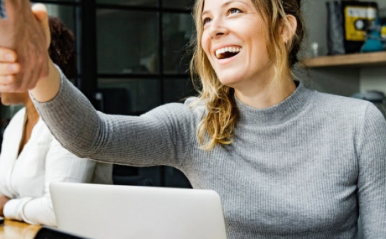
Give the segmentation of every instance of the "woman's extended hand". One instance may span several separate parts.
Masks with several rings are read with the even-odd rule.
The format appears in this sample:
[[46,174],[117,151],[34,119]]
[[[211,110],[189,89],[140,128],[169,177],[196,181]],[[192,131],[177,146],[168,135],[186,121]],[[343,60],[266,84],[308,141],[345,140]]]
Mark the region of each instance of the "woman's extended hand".
[[0,46],[0,88],[9,85],[13,84],[15,81],[15,75],[19,73],[20,71],[21,66],[20,65],[17,61],[17,55],[15,51],[5,48],[1,48]]
[[[32,89],[31,91],[36,100],[43,102],[51,100],[58,93],[60,86],[60,76],[58,71],[49,57],[48,50],[51,41],[47,12],[46,7],[42,4],[35,4],[32,8],[33,18],[38,22],[41,32],[38,36],[41,41],[39,47],[43,47],[44,51],[40,53],[44,59],[42,63],[33,58],[33,54],[29,55],[28,47],[20,47],[20,49],[12,50],[12,48],[2,46],[2,40],[0,37],[0,92],[11,92],[26,91]],[[33,45],[37,42],[25,40],[24,44],[29,45],[29,49],[33,52],[40,49],[34,49]],[[3,20],[0,20],[0,34],[4,29]],[[39,74],[45,70],[41,70],[47,66],[47,74]],[[27,59],[22,57],[23,53],[27,54]],[[26,77],[27,75],[33,78]]]
[[[49,38],[48,21],[47,11],[44,5],[40,4],[34,5],[32,13],[29,0],[5,0],[5,6],[8,17],[6,20],[0,19],[0,45],[2,49],[0,56],[1,65],[0,70],[0,92],[9,92],[26,91],[35,87],[39,79],[49,76],[49,63],[50,59],[48,55]],[[3,54],[5,48],[11,49],[18,55],[13,54],[9,59],[7,54]],[[11,68],[8,63],[14,63],[16,60],[17,57],[18,66],[13,65]]]

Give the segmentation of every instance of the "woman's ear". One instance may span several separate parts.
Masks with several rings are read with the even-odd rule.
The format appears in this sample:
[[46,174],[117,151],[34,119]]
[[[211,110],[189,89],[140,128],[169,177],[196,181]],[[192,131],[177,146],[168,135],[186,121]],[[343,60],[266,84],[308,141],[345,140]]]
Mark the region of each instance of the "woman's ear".
[[291,40],[294,36],[296,32],[297,26],[297,22],[296,18],[292,15],[286,15],[286,18],[282,23],[281,33],[284,44]]

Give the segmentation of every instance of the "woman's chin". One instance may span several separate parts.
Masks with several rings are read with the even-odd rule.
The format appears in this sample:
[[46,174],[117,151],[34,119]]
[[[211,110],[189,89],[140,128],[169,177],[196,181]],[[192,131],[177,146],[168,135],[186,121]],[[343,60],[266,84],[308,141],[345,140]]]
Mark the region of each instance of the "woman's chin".
[[229,87],[233,88],[242,81],[241,80],[241,79],[234,77],[223,77],[219,79],[222,84]]

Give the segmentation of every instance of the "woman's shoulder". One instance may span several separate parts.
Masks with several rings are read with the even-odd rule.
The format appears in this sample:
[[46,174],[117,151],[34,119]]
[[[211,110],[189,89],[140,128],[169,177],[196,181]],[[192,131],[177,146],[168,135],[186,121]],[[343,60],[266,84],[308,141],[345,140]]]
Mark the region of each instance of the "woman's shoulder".
[[[4,138],[13,137],[19,138],[19,134],[22,134],[24,128],[25,116],[26,112],[25,108],[21,108],[12,118],[5,130],[4,133]],[[35,141],[40,144],[47,143],[47,144],[51,142],[53,138],[53,136],[44,121],[40,118],[36,124],[33,128],[31,137],[32,141]]]
[[325,119],[326,116],[334,122],[334,124],[351,125],[358,127],[363,127],[363,125],[371,124],[375,124],[386,128],[385,116],[381,112],[374,104],[370,102],[365,100],[342,96],[324,93],[316,92],[315,94],[313,107],[312,109],[314,113],[321,117]]
[[12,132],[16,129],[22,128],[23,126],[25,114],[25,108],[23,107],[12,117],[7,126],[5,130],[5,134],[7,134],[11,131]]
[[26,112],[26,111],[25,107],[21,108],[20,108],[12,118],[11,121],[18,121],[22,120],[23,122]]
[[350,97],[318,92],[316,91],[314,99],[314,103],[317,109],[323,109],[327,111],[334,112],[339,112],[343,115],[344,114],[364,114],[368,108],[377,109],[371,102],[363,100]]

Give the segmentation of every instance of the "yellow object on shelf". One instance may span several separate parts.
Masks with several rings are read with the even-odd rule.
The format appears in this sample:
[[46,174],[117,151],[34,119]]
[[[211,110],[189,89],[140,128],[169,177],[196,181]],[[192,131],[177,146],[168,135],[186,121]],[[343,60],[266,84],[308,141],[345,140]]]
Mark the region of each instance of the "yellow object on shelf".
[[383,26],[381,29],[381,36],[382,38],[386,38],[386,26]]
[[364,41],[365,39],[366,29],[371,21],[375,21],[377,14],[377,9],[373,7],[351,6],[345,7],[345,22],[346,36],[346,40],[351,41]]

